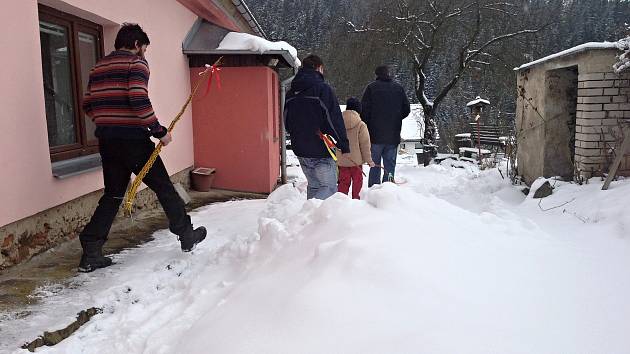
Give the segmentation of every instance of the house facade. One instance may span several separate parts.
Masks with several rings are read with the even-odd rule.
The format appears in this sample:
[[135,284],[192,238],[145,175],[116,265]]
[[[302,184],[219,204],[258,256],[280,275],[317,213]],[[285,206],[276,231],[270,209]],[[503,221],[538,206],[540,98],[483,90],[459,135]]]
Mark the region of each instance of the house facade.
[[[101,194],[103,186],[97,140],[94,136],[94,126],[81,110],[81,102],[90,69],[98,59],[113,50],[114,39],[120,25],[125,22],[139,23],[148,34],[151,42],[146,54],[151,70],[149,94],[158,119],[165,127],[175,117],[190,94],[198,68],[191,66],[192,58],[183,48],[186,41],[202,22],[222,29],[222,33],[239,32],[261,37],[266,36],[243,1],[237,0],[136,0],[132,1],[114,0],[5,0],[0,15],[3,29],[0,42],[7,52],[0,61],[2,122],[2,138],[0,142],[0,165],[3,169],[0,186],[0,269],[16,264],[44,250],[75,237],[89,219]],[[224,80],[225,89],[220,96],[199,98],[192,104],[203,107],[203,99],[214,99],[211,109],[203,114],[220,122],[236,120],[241,112],[231,107],[242,106],[244,102],[264,95],[264,102],[258,102],[246,118],[251,122],[263,121],[255,129],[264,130],[260,143],[244,152],[239,139],[230,141],[251,159],[262,159],[255,169],[264,170],[265,187],[251,187],[245,184],[223,185],[229,189],[269,193],[279,178],[280,164],[280,146],[277,137],[280,133],[280,109],[279,67],[290,67],[280,52],[275,54],[281,61],[266,67],[262,59],[253,63],[266,75],[253,76],[251,83],[241,79],[229,82],[233,76],[247,76],[247,66],[226,70]],[[189,172],[196,162],[196,154],[208,156],[225,152],[220,150],[210,151],[195,145],[195,138],[211,139],[232,134],[231,126],[219,133],[210,132],[213,127],[197,126],[207,132],[194,131],[193,109],[188,108],[173,133],[174,141],[162,150],[161,155],[173,181],[189,186]],[[155,207],[157,203],[152,193],[145,190],[140,193],[138,207]],[[234,173],[227,164],[216,170],[218,182],[222,173]],[[267,152],[262,155],[253,154],[251,150],[266,146]],[[253,84],[257,92],[239,90]],[[212,158],[205,158],[203,164],[213,164]],[[240,155],[237,151],[230,156],[238,161]],[[254,57],[261,53],[246,53]]]

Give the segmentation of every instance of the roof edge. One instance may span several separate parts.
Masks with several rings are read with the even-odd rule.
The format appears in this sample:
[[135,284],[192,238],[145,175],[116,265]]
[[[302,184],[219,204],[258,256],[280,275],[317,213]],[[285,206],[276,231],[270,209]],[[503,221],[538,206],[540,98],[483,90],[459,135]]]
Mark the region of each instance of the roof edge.
[[183,50],[183,54],[190,55],[280,55],[285,61],[288,67],[297,68],[293,57],[288,50],[272,50],[263,52],[248,50],[187,50]]
[[573,47],[563,51],[552,54],[547,56],[528,63],[522,65],[513,69],[515,71],[519,71],[533,67],[551,60],[565,57],[571,55],[582,53],[589,50],[597,50],[618,49],[617,42],[588,42],[583,44]]
[[247,22],[251,28],[253,32],[259,34],[262,38],[268,39],[266,34],[256,19],[247,5],[244,0],[231,0],[232,3],[237,9],[241,15]]

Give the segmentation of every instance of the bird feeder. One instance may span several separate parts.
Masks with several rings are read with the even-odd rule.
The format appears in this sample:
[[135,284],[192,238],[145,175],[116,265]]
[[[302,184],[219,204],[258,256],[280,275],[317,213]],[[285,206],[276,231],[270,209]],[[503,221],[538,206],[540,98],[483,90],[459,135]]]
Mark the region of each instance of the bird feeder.
[[483,99],[479,96],[477,96],[476,99],[467,103],[467,107],[469,107],[471,111],[471,115],[476,123],[477,133],[477,143],[479,164],[481,165],[482,160],[481,143],[481,127],[480,125],[481,117],[484,107],[490,105],[490,101]]

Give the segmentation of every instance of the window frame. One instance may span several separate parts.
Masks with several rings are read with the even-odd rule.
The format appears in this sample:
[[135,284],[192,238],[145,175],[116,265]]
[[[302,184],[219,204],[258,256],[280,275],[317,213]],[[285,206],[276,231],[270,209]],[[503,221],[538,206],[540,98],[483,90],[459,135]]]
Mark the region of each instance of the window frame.
[[[96,38],[96,61],[102,58],[104,54],[103,27],[95,23],[44,5],[38,4],[38,11],[39,21],[49,22],[66,28],[68,35],[70,70],[73,94],[72,99],[75,106],[74,113],[75,135],[77,139],[76,143],[58,146],[53,147],[49,145],[51,162],[54,162],[73,158],[93,154],[98,152],[98,141],[88,139],[85,121],[85,116],[82,107],[84,89],[81,77],[81,72],[79,46],[79,32],[92,35]],[[43,119],[47,119],[46,114]]]

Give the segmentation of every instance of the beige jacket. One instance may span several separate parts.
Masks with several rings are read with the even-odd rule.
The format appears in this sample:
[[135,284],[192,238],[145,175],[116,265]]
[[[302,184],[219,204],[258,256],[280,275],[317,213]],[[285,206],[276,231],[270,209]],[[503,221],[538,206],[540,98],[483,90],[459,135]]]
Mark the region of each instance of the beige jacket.
[[338,165],[342,167],[350,167],[372,162],[371,155],[371,146],[369,134],[366,124],[361,119],[358,113],[352,110],[347,110],[343,112],[343,118],[346,129],[349,142],[350,150],[350,154],[342,154],[340,150],[337,151]]

